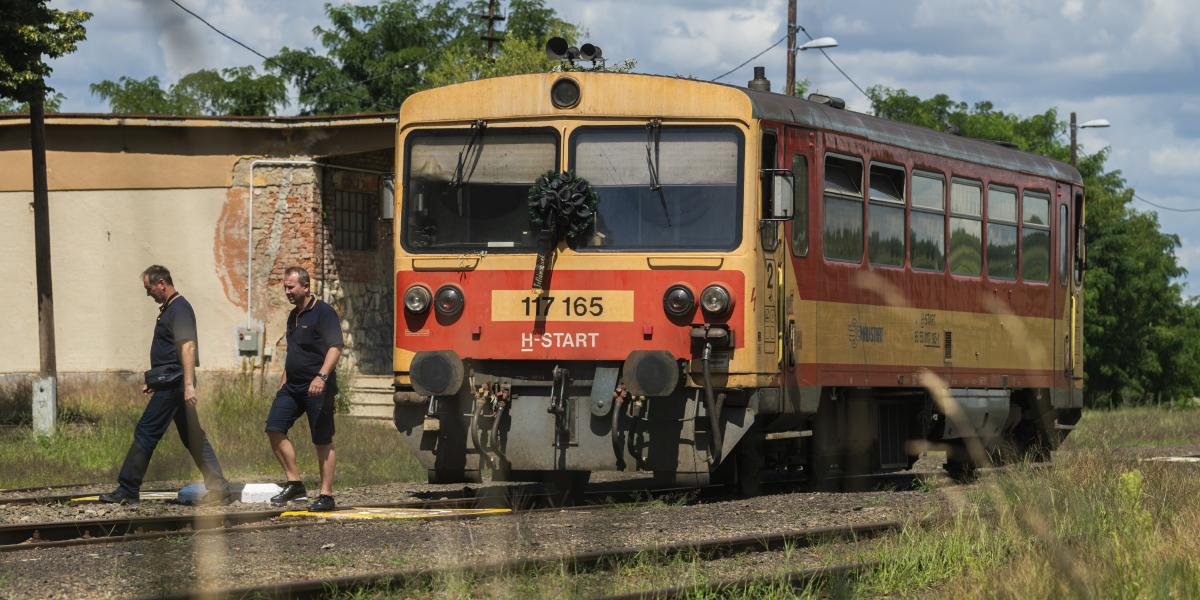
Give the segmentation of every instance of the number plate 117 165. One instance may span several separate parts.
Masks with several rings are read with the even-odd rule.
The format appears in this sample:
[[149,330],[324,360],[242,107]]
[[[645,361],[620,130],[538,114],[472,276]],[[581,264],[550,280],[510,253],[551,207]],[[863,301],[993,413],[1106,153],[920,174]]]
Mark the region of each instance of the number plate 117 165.
[[632,322],[634,293],[630,290],[552,290],[543,294],[534,293],[527,290],[492,290],[492,321],[499,321],[601,322]]

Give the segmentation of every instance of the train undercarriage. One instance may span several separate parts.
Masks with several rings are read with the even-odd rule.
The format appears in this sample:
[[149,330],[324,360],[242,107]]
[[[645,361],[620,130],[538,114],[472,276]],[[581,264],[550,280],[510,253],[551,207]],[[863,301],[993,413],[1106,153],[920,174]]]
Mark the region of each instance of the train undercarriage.
[[1049,390],[1009,389],[958,389],[821,387],[786,391],[779,388],[744,389],[696,386],[674,362],[654,358],[634,365],[619,362],[463,361],[456,392],[440,394],[398,392],[394,423],[427,468],[430,482],[478,481],[487,473],[495,480],[542,481],[581,486],[592,471],[649,471],[664,485],[700,486],[715,483],[734,484],[742,494],[754,494],[765,472],[787,472],[804,479],[813,489],[830,490],[853,488],[854,476],[907,470],[925,450],[945,450],[947,471],[956,478],[970,478],[977,467],[1025,458],[1046,459],[1079,418],[1079,409],[1053,409]]

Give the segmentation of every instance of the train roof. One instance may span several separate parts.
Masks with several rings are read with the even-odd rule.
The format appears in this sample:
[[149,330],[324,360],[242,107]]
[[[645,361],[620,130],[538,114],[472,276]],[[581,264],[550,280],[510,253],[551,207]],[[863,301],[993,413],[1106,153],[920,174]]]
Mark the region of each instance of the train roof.
[[870,139],[878,142],[945,157],[989,165],[1078,184],[1083,184],[1077,169],[1066,163],[1028,152],[1007,148],[995,143],[935,131],[928,128],[894,121],[813,102],[801,98],[731,86],[745,93],[753,104],[753,118],[793,123],[816,129],[829,130]]

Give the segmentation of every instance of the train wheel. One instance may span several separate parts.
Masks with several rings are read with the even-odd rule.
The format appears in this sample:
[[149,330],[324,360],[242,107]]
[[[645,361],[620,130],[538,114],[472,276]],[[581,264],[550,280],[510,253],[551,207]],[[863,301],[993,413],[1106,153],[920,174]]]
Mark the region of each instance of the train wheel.
[[428,469],[427,470],[427,483],[434,484],[465,483],[482,483],[481,474],[479,470]]
[[590,471],[544,471],[539,474],[551,506],[564,506],[581,504],[584,500],[587,484],[590,478]]
[[952,479],[961,483],[968,483],[974,481],[978,475],[977,469],[978,465],[971,457],[967,447],[963,442],[959,441],[952,444],[947,451],[947,461],[942,467]]
[[761,491],[762,472],[764,465],[764,458],[758,445],[745,439],[721,464],[711,477],[712,481],[724,485],[742,497],[751,497],[759,495]]

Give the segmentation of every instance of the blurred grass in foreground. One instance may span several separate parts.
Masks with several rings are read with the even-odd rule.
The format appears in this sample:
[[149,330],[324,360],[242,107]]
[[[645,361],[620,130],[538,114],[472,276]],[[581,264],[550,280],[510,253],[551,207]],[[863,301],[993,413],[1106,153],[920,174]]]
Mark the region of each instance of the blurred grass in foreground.
[[[110,481],[114,482],[147,399],[136,384],[111,381],[96,383],[71,382],[59,386],[59,433],[47,438],[34,438],[29,426],[29,387],[27,381],[0,384],[0,483],[0,488]],[[232,481],[277,481],[283,478],[262,428],[275,390],[269,384],[261,395],[236,376],[201,375],[199,416],[226,474]],[[425,473],[390,423],[364,422],[338,414],[335,439],[338,457],[336,485],[348,486],[401,481],[423,481]],[[200,476],[172,424],[157,447],[145,480],[198,480]],[[300,418],[289,434],[296,448],[299,464],[306,479],[317,480],[317,467],[305,417]]]
[[[1134,408],[1087,413],[1064,452],[1056,453],[1051,468],[1020,463],[988,475],[974,485],[937,487],[935,492],[949,509],[937,515],[937,523],[923,527],[914,524],[901,532],[858,544],[831,544],[772,553],[767,572],[780,574],[821,565],[880,562],[880,567],[841,580],[819,582],[797,591],[781,581],[759,584],[748,589],[692,594],[688,598],[873,598],[882,597],[957,598],[1200,598],[1200,538],[1193,532],[1200,519],[1200,465],[1139,461],[1112,448],[1156,445],[1161,439],[1200,444],[1200,410]],[[725,559],[725,568],[715,573],[714,563],[691,555],[663,557],[651,551],[603,571],[576,575],[564,568],[551,567],[538,572],[492,576],[448,575],[400,589],[367,589],[340,598],[580,598],[677,586],[694,586],[762,571],[764,564],[750,555]],[[401,552],[392,559],[397,569],[421,568],[426,557]],[[339,556],[346,565],[354,565],[354,555]],[[614,520],[624,513],[614,509]]]

